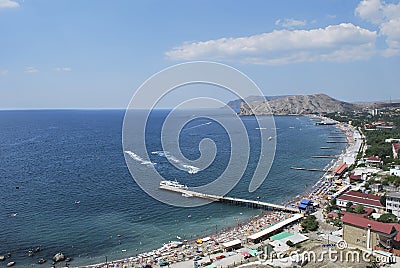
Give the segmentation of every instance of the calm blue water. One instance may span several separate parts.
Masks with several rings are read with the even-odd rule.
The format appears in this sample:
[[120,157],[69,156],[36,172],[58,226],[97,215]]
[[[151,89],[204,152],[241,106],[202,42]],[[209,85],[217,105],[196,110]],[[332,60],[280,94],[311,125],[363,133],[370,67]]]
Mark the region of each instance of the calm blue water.
[[[215,204],[194,208],[177,208],[160,203],[147,195],[136,185],[127,168],[121,143],[121,131],[124,111],[0,111],[0,255],[10,252],[19,267],[33,266],[38,267],[37,260],[42,257],[49,259],[59,251],[73,258],[72,265],[82,265],[101,261],[131,256],[143,251],[159,247],[165,242],[176,239],[177,235],[185,239],[194,238],[198,235],[210,233],[223,227],[235,225],[238,220],[243,220],[258,212],[247,208]],[[259,195],[262,200],[279,203],[294,197],[313,185],[322,174],[318,173],[290,170],[290,166],[324,168],[330,159],[313,159],[309,156],[327,153],[320,150],[334,128],[317,126],[307,117],[280,116],[275,118],[277,130],[277,148],[275,160],[270,173],[263,185],[254,193],[247,192],[248,185],[255,163],[251,161],[244,177],[229,195],[237,197],[254,198]],[[205,137],[213,138],[219,150],[215,162],[209,169],[193,174],[172,167],[165,157],[151,153],[151,160],[156,163],[157,170],[167,178],[178,178],[183,182],[194,181],[205,182],[214,174],[221,174],[230,152],[226,145],[227,136],[217,124],[204,124],[208,119],[197,119],[190,126],[203,125],[187,131],[180,138],[182,151],[189,159],[198,157],[198,142]],[[242,117],[255,149],[260,140],[254,117]],[[157,133],[167,112],[158,110],[152,116],[149,133]],[[146,140],[149,152],[161,150],[157,137]],[[28,250],[40,245],[44,250],[33,257],[28,257]],[[74,204],[78,199],[81,204]]]

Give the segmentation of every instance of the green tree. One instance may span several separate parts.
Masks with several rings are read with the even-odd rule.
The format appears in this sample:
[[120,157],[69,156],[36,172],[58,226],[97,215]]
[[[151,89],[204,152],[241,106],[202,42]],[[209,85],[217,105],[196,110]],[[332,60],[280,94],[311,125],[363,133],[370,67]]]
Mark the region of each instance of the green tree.
[[354,210],[355,213],[359,214],[363,214],[364,212],[364,208],[366,208],[362,205],[358,205]]
[[346,207],[346,211],[349,212],[353,212],[354,210],[355,209],[351,208],[353,205],[353,204],[350,200],[348,203],[347,201]]
[[306,231],[314,231],[318,229],[319,225],[319,224],[316,217],[313,215],[309,215],[302,221],[301,225],[304,229]]
[[395,223],[397,222],[397,218],[394,214],[390,213],[384,213],[386,214],[382,214],[379,218],[378,220],[379,222],[390,223]]

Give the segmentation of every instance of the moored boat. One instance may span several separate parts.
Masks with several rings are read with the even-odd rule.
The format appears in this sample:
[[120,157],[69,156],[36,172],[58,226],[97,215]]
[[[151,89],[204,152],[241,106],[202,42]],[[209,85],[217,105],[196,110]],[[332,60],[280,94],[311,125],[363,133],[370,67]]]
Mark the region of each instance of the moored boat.
[[182,189],[186,189],[189,188],[185,185],[181,184],[177,181],[176,180],[174,181],[164,180],[160,182],[160,186],[166,186],[176,188]]

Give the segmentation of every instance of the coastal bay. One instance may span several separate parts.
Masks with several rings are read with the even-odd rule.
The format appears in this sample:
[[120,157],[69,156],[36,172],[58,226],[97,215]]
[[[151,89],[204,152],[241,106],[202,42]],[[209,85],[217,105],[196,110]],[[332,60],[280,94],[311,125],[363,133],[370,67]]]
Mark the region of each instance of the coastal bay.
[[[176,240],[176,236],[189,240],[229,227],[234,226],[258,214],[258,210],[213,203],[204,207],[183,209],[163,205],[148,196],[137,187],[126,168],[120,143],[123,111],[8,111],[3,113],[1,118],[4,129],[1,135],[2,163],[0,179],[4,194],[2,198],[3,208],[0,212],[2,229],[6,231],[1,234],[1,253],[11,252],[16,262],[15,268],[30,265],[39,266],[35,259],[42,257],[49,259],[59,251],[73,258],[71,266],[86,265],[104,261],[106,256],[110,260],[123,259],[156,248],[169,241]],[[320,153],[320,147],[324,146],[334,126],[317,127],[309,117],[281,116],[275,118],[278,144],[275,161],[268,177],[260,189],[253,193],[247,191],[250,175],[246,174],[236,187],[230,192],[230,196],[253,199],[258,196],[263,200],[275,203],[287,202],[306,191],[310,191],[322,174],[312,172],[306,173],[290,170],[290,166],[301,166],[325,168],[332,159],[314,159],[310,156]],[[192,174],[171,167],[166,158],[150,152],[161,151],[154,138],[154,144],[149,144],[149,152],[158,169],[169,179],[176,179],[188,185],[195,177],[198,182],[207,181],[211,174],[219,174],[228,154],[222,146],[216,161],[208,170]],[[191,144],[208,135],[223,145],[226,137],[217,126],[210,124],[192,130],[182,150],[195,157],[198,152]],[[244,117],[243,120],[256,149],[258,131],[253,117]],[[39,245],[44,249],[33,258],[28,256],[28,249]],[[158,125],[165,117],[165,111],[155,114]],[[192,122],[194,126],[207,123],[205,119]],[[160,128],[155,122],[154,128]],[[256,157],[256,152],[251,156]]]

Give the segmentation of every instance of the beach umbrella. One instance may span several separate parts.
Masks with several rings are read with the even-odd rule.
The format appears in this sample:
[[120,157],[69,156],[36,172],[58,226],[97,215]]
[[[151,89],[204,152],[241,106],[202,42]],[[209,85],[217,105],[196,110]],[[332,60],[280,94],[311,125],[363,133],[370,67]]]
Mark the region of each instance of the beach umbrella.
[[247,251],[243,251],[242,254],[244,257],[250,257],[251,256]]

